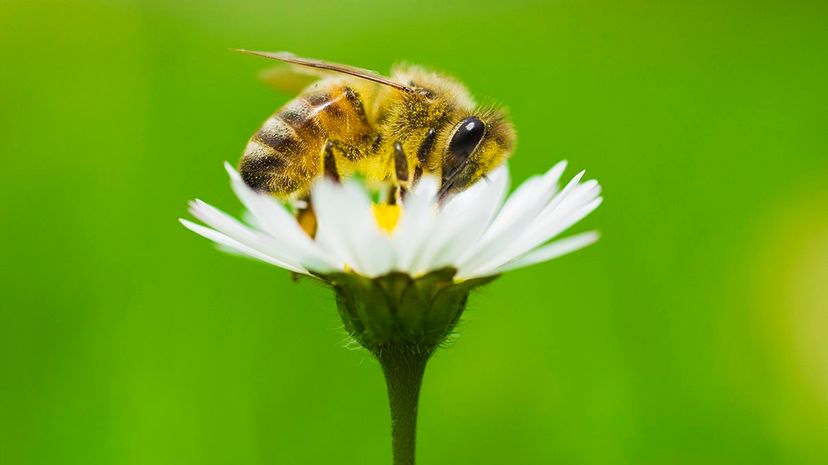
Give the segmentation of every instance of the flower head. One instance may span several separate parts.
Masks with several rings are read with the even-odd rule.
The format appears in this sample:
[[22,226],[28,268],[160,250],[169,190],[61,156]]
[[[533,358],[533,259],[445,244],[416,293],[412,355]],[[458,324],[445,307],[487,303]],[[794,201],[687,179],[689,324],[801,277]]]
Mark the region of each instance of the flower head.
[[406,195],[399,206],[374,201],[366,188],[356,180],[334,181],[322,178],[313,186],[310,199],[317,229],[313,236],[277,198],[251,190],[230,165],[226,165],[234,191],[250,213],[248,225],[197,199],[191,203],[190,212],[209,227],[182,220],[185,227],[219,244],[222,248],[299,273],[314,276],[335,286],[341,315],[351,334],[372,350],[399,339],[432,349],[443,340],[460,316],[469,290],[503,272],[553,259],[591,244],[599,238],[596,232],[581,233],[561,240],[549,241],[596,209],[601,202],[600,186],[594,179],[582,183],[583,171],[561,188],[558,183],[567,163],[560,162],[544,174],[529,179],[508,197],[508,169],[501,165],[486,178],[452,197],[440,200],[438,179],[425,175]]
[[455,281],[487,276],[553,259],[586,246],[598,240],[597,232],[588,232],[550,243],[552,239],[593,211],[601,203],[600,186],[595,180],[581,182],[583,171],[561,189],[557,185],[567,163],[560,162],[543,175],[529,179],[507,198],[508,170],[503,166],[493,171],[489,177],[441,203],[437,202],[438,182],[434,177],[424,176],[406,196],[401,206],[373,202],[367,190],[357,180],[347,180],[342,184],[325,179],[319,180],[312,189],[311,200],[318,227],[315,237],[311,237],[287,208],[275,198],[251,190],[230,165],[226,166],[235,192],[249,212],[252,224],[246,225],[200,200],[191,202],[190,212],[210,228],[181,219],[186,227],[230,250],[299,273],[321,276],[335,272],[350,272],[372,278],[396,271],[415,277],[447,267],[457,270]]

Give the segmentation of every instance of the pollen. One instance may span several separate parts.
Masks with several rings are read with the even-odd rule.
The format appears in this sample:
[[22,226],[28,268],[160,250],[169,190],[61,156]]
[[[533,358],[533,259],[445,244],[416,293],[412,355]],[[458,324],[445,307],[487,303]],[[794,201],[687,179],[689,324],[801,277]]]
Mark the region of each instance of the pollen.
[[317,223],[316,216],[312,208],[308,208],[300,211],[297,216],[297,221],[302,229],[313,239],[316,235],[317,227]]
[[373,204],[373,209],[374,215],[380,228],[387,233],[391,234],[397,225],[401,211],[399,205],[392,205],[385,203],[378,204]]

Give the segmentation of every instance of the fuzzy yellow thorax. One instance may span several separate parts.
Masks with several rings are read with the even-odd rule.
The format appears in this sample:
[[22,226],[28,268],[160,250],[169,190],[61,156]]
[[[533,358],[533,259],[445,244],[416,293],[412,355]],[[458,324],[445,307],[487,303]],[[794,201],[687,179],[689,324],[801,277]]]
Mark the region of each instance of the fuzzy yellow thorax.
[[387,233],[391,234],[397,225],[401,211],[400,205],[392,205],[385,203],[381,203],[379,204],[373,204],[373,209],[374,215],[380,228]]

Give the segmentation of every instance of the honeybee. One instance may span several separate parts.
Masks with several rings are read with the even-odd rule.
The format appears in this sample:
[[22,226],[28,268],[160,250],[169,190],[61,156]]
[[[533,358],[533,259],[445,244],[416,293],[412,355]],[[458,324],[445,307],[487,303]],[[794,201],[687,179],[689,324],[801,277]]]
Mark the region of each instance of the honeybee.
[[[288,72],[309,74],[317,80],[271,116],[249,140],[239,163],[241,177],[251,188],[285,198],[305,197],[314,180],[323,175],[336,179],[358,175],[371,182],[385,182],[398,187],[395,196],[399,196],[425,173],[431,173],[441,179],[440,196],[463,189],[483,177],[507,158],[513,150],[515,138],[513,126],[501,108],[477,106],[463,84],[453,78],[415,66],[398,66],[393,69],[390,77],[356,67],[300,57],[284,52],[238,51],[288,63]],[[285,76],[278,73],[271,78],[284,88]]]

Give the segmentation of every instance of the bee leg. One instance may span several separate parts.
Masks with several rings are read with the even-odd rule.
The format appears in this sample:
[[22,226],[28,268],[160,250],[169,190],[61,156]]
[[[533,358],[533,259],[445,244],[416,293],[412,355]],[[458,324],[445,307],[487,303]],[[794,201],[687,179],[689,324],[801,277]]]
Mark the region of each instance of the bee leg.
[[398,194],[401,200],[404,196],[409,186],[409,174],[408,161],[402,146],[400,142],[396,142],[394,145],[394,155],[395,171],[398,187],[396,190],[396,194]]
[[317,222],[315,213],[310,198],[308,198],[306,206],[297,210],[296,217],[297,221],[302,229],[311,237],[314,238],[317,231]]
[[408,179],[408,164],[407,159],[402,146],[400,142],[396,142],[394,145],[395,157],[395,171],[397,180],[400,184],[407,183]]
[[[312,238],[315,238],[318,227],[315,213],[309,195],[299,200],[305,202],[304,206],[300,206],[296,208],[296,220],[303,231]],[[299,273],[293,272],[292,277],[293,282],[297,282],[305,276]]]
[[330,179],[339,183],[340,179],[339,173],[337,169],[336,162],[333,149],[335,144],[330,140],[326,142],[324,150],[324,175]]

